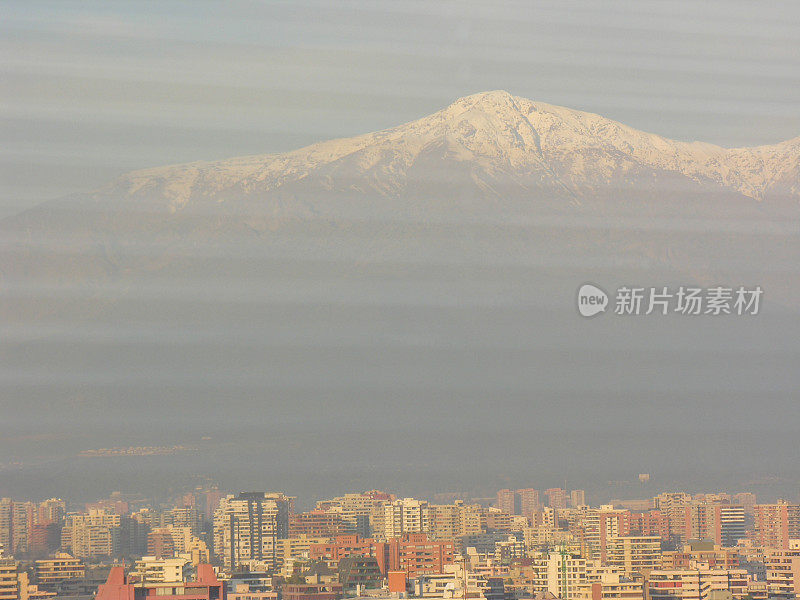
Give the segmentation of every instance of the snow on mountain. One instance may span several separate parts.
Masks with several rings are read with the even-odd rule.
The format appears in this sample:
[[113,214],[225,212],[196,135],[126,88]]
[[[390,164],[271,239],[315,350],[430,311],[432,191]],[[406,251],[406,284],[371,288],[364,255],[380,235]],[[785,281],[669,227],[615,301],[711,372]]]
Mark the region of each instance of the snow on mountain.
[[497,181],[513,182],[524,190],[540,188],[559,190],[575,198],[590,197],[599,191],[634,186],[640,191],[660,186],[659,176],[675,177],[763,201],[772,194],[800,197],[800,138],[769,146],[729,149],[702,142],[685,143],[644,132],[594,114],[519,98],[502,90],[470,95],[427,117],[386,130],[350,138],[327,141],[282,154],[259,155],[142,170],[125,175],[102,193],[120,193],[128,197],[160,195],[174,212],[194,198],[215,198],[220,200],[233,194],[259,194],[312,180],[320,190],[360,192],[390,197],[403,195],[408,189],[413,170],[431,151],[436,159],[467,168],[474,185],[488,195],[503,195],[494,186]]

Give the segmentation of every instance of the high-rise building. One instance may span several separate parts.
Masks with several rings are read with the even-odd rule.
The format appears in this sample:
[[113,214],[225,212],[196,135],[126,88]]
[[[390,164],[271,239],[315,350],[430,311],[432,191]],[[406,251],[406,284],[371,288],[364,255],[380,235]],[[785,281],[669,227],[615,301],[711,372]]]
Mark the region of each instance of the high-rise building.
[[549,507],[558,510],[567,508],[567,499],[566,490],[559,488],[550,488],[545,491],[545,495],[547,498],[547,503]]
[[346,524],[340,512],[315,510],[313,511],[303,512],[290,515],[289,522],[289,537],[296,537],[302,535],[313,537],[332,537],[346,533],[347,529]]
[[625,536],[630,533],[630,512],[623,509],[616,509],[611,505],[601,505],[600,509],[590,508],[584,508],[578,514],[571,527],[571,531],[582,541],[585,557],[605,561],[605,555],[606,541],[614,537]]
[[642,512],[631,512],[630,517],[630,533],[633,535],[658,536],[665,541],[669,539],[669,533],[666,519],[660,511],[656,510],[651,510]]
[[287,498],[276,495],[267,496],[264,492],[243,492],[236,496],[232,495],[222,499],[214,517],[214,549],[217,556],[229,570],[252,565],[255,569],[271,570],[276,568],[277,540],[288,537],[289,515],[289,502]]
[[161,523],[165,526],[182,527],[188,527],[191,531],[192,535],[196,535],[200,532],[201,520],[201,515],[195,506],[186,506],[182,507],[177,507],[171,510],[166,513],[168,518]]
[[317,502],[317,509],[329,512],[335,512],[341,515],[343,522],[348,533],[352,533],[367,537],[372,534],[372,527],[377,524],[381,528],[383,519],[382,508],[383,504],[395,500],[394,495],[376,490],[360,493],[350,493],[328,500]]
[[508,514],[517,514],[518,505],[517,502],[517,495],[515,491],[510,489],[502,489],[497,492],[497,498],[496,507],[500,510]]
[[38,506],[38,516],[37,523],[47,522],[59,524],[63,521],[66,514],[66,505],[65,501],[59,498],[52,498],[47,500],[40,502]]
[[88,559],[118,556],[121,546],[121,516],[106,510],[92,509],[88,513],[74,514],[67,515],[62,533],[62,547],[77,558]]
[[573,508],[577,508],[586,505],[586,495],[584,490],[572,490],[570,493],[570,504]]
[[575,600],[580,596],[583,588],[587,581],[587,560],[575,554],[551,552],[547,554],[542,554],[531,559],[530,570],[532,574],[533,592],[537,594],[548,592],[563,600]]
[[800,539],[800,505],[780,501],[773,504],[757,504],[754,508],[754,518],[753,541],[762,547],[780,549],[789,549],[789,539]]
[[159,527],[152,530],[148,533],[147,540],[147,551],[148,555],[159,559],[164,558],[173,558],[176,554],[176,546],[172,531],[170,527]]
[[506,489],[498,490],[495,507],[506,514],[513,515],[521,515],[531,519],[534,513],[541,509],[538,489],[532,488],[525,488],[516,490]]
[[28,544],[28,553],[34,557],[43,557],[48,555],[57,550],[60,546],[61,534],[61,525],[57,523],[49,521],[41,521],[29,527]]
[[10,556],[29,552],[29,533],[31,528],[36,522],[38,514],[37,507],[33,502],[21,502],[8,498],[1,498],[0,503],[0,545],[5,549],[5,553]]
[[733,494],[732,503],[743,506],[746,516],[752,516],[754,512],[754,508],[757,502],[756,494],[748,492]]
[[667,493],[660,494],[654,498],[654,504],[656,509],[665,517],[667,530],[670,538],[675,545],[685,541],[686,525],[686,507],[691,503],[692,499],[691,495],[679,492]]
[[661,538],[653,536],[624,536],[609,538],[606,543],[606,564],[620,569],[628,576],[641,575],[645,576],[651,571],[660,567],[661,555]]
[[684,539],[710,540],[719,545],[726,547],[735,547],[739,540],[745,537],[745,514],[743,506],[717,503],[700,502],[688,505],[685,509],[685,532]]
[[520,514],[526,517],[530,520],[534,514],[541,508],[539,493],[537,489],[531,488],[518,489],[517,492],[520,503]]
[[389,571],[404,571],[410,579],[422,574],[442,573],[445,565],[454,563],[455,549],[455,542],[442,540],[436,541],[430,540],[425,533],[413,533],[389,540],[387,546]]
[[355,556],[375,557],[382,575],[386,576],[389,569],[388,546],[387,542],[379,542],[373,539],[365,538],[355,534],[351,535],[338,536],[331,542],[310,545],[309,555],[312,560],[317,560],[321,559],[333,563],[337,563],[344,558]]
[[402,498],[383,504],[383,520],[382,527],[376,527],[375,536],[387,540],[411,533],[428,533],[431,528],[432,519],[431,515],[433,511],[427,501],[419,500],[412,498]]

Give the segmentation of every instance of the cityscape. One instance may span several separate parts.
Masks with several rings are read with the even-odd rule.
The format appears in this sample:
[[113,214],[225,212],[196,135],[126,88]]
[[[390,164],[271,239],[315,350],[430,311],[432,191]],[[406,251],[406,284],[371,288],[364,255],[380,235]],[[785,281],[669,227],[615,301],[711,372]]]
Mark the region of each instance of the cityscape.
[[663,492],[653,497],[593,505],[583,489],[501,489],[492,497],[470,498],[463,494],[437,494],[432,500],[400,496],[377,489],[318,500],[312,510],[297,510],[297,498],[281,492],[245,491],[230,494],[211,484],[161,502],[119,492],[79,506],[57,497],[39,501],[4,498],[0,502],[0,600],[98,599],[103,600],[320,600],[401,598],[515,600],[793,600],[800,598],[800,503],[782,499],[764,503],[753,493],[707,493]]

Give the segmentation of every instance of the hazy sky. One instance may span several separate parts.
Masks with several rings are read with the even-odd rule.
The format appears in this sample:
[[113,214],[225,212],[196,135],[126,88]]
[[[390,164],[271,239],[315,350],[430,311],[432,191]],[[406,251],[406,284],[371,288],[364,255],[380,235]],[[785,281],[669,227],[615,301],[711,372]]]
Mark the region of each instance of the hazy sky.
[[[312,184],[297,197],[265,194],[198,204],[170,219],[137,196],[67,201],[0,224],[0,494],[83,498],[123,489],[159,493],[211,476],[230,489],[279,489],[310,498],[380,486],[415,494],[564,484],[586,487],[592,500],[650,495],[659,488],[750,490],[796,498],[800,485],[797,402],[800,326],[795,298],[800,277],[800,229],[794,197],[773,214],[739,198],[669,194],[652,203],[586,204],[555,225],[550,210],[564,208],[551,198],[514,198],[471,212],[457,176],[448,181],[435,149],[422,157],[406,198],[319,197]],[[289,150],[323,139],[379,130],[427,115],[468,94],[491,89],[594,112],[667,136],[736,146],[770,143],[800,136],[800,2],[721,0],[374,1],[206,2],[36,2],[0,1],[0,219],[56,196],[95,189],[126,171],[165,164]],[[586,280],[602,285],[760,284],[767,288],[764,313],[755,320],[579,318],[574,293]],[[78,458],[86,449],[185,445],[176,455],[133,458]],[[276,228],[253,237],[247,211],[269,223],[286,208],[287,219]],[[654,475],[646,487],[635,476],[643,471]]]
[[757,1],[569,0],[501,2],[469,1],[422,1],[156,2],[70,1],[36,2],[7,0],[0,4],[0,80],[2,84],[0,135],[0,217],[67,193],[92,189],[128,170],[161,164],[287,150],[319,140],[381,129],[433,112],[458,97],[482,90],[502,88],[526,97],[601,113],[639,128],[682,139],[700,139],[729,146],[774,142],[800,135],[800,6],[792,0]]

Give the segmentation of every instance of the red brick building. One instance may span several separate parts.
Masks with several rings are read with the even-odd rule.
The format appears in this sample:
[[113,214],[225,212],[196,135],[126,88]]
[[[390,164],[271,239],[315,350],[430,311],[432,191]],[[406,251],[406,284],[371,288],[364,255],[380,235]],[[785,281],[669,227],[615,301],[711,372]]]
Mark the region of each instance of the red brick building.
[[321,559],[338,564],[341,559],[353,556],[363,556],[374,557],[377,561],[382,575],[386,576],[388,568],[388,544],[376,541],[370,538],[363,538],[357,535],[342,535],[336,537],[333,542],[325,544],[311,544],[309,553],[312,560]]
[[431,541],[425,533],[414,533],[391,539],[387,542],[380,542],[355,535],[337,536],[334,542],[326,544],[313,544],[310,548],[310,559],[321,559],[336,563],[343,558],[353,556],[367,556],[374,557],[378,563],[381,573],[385,577],[388,571],[403,571],[410,579],[420,574],[442,573],[444,565],[454,563],[455,543],[451,540],[443,540]]
[[455,545],[454,541],[431,541],[425,533],[415,533],[392,539],[388,542],[389,564],[389,569],[393,571],[404,571],[410,579],[422,574],[443,573],[443,565],[454,563]]
[[663,540],[669,540],[669,530],[667,520],[661,511],[655,510],[644,512],[632,512],[630,515],[630,535],[653,536],[659,536]]

